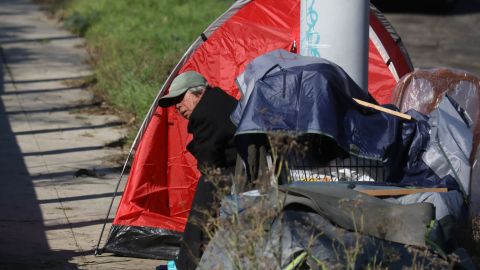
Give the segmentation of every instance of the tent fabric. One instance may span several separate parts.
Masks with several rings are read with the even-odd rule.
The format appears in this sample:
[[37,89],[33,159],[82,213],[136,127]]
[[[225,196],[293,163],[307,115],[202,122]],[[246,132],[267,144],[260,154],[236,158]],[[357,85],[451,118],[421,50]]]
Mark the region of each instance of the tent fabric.
[[110,235],[108,241],[105,245],[105,250],[117,254],[124,256],[133,257],[145,258],[162,259],[166,257],[175,257],[178,252],[181,235],[177,232],[158,228],[142,226],[130,226],[114,225],[110,231]]
[[[376,44],[384,44],[381,46],[375,46],[379,49],[380,53],[397,81],[405,74],[409,73],[414,69],[409,57],[409,55],[406,49],[403,45],[401,38],[387,19],[378,9],[371,5],[370,14],[370,27],[372,28],[370,32],[370,39]],[[378,94],[387,94],[392,92],[388,90]],[[388,102],[390,102],[390,98],[389,96]]]
[[[200,174],[196,168],[196,159],[184,148],[192,138],[187,132],[187,121],[177,115],[173,108],[155,108],[155,112],[146,129],[138,148],[129,178],[127,187],[114,220],[114,224],[124,225],[160,227],[180,232],[183,230],[196,186],[197,181]],[[237,12],[222,24],[214,26],[218,29],[210,35],[207,41],[200,44],[177,73],[187,70],[195,70],[203,75],[211,85],[217,86],[223,89],[232,96],[237,96],[237,91],[233,81],[237,73],[250,59],[259,54],[278,48],[289,49],[295,37],[295,29],[298,24],[292,15],[298,13],[299,4],[293,5],[288,1],[254,1],[244,5],[242,9],[238,6]],[[145,196],[140,203],[129,195],[138,193],[139,185],[151,185],[151,191],[158,190],[153,196]],[[150,209],[148,204],[154,203],[165,206],[165,209]],[[138,205],[143,211],[132,212]],[[237,40],[239,30],[243,36]],[[227,48],[224,44],[230,44],[235,45]]]
[[[371,5],[369,21],[370,25],[369,37],[370,41],[369,46],[369,56],[368,89],[372,96],[376,99],[378,103],[383,104],[391,103],[392,96],[392,85],[395,86],[398,80],[403,76],[413,70],[413,65],[410,60],[408,53],[402,42],[400,37],[392,26],[381,12],[372,5]],[[389,74],[381,71],[386,65],[391,73]]]
[[[180,60],[166,80],[148,113],[131,148],[134,158],[126,186],[113,222],[113,230],[108,239],[118,237],[114,232],[116,226],[147,227],[160,228],[180,236],[183,231],[200,173],[196,168],[196,160],[185,148],[191,138],[187,131],[187,121],[178,116],[172,108],[165,109],[157,107],[158,99],[167,92],[170,84],[177,74],[190,70],[200,72],[213,86],[217,86],[238,99],[240,95],[234,80],[251,60],[260,55],[276,49],[290,50],[294,42],[299,43],[299,16],[300,0],[262,0],[250,1],[240,0],[209,26],[193,43]],[[403,76],[405,71],[395,68],[410,62],[407,54],[394,54],[401,50],[397,47],[404,46],[392,34],[392,29],[386,29],[385,20],[374,20],[380,13],[371,11],[370,18],[372,22],[370,29],[376,33],[376,41],[369,40],[369,88],[374,98],[383,96],[380,102],[388,102],[389,97],[398,77]],[[171,259],[171,255],[165,254],[164,259]],[[397,75],[392,74],[393,65]]]

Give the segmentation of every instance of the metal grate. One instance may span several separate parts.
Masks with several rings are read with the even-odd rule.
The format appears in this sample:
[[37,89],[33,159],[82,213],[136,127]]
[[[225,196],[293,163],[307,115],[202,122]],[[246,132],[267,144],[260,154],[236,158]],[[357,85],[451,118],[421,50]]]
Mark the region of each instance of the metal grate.
[[292,154],[288,157],[286,165],[288,182],[302,181],[315,182],[328,182],[349,181],[372,182],[384,182],[385,178],[385,169],[381,162],[381,161],[361,158],[353,156],[343,159],[338,158],[326,163],[322,164],[311,159],[307,159],[300,155]]

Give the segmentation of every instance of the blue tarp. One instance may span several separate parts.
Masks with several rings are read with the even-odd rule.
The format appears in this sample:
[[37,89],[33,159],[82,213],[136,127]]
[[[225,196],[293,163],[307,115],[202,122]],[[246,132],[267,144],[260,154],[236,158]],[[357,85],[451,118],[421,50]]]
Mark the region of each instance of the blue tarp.
[[[256,81],[248,96],[244,97],[232,118],[237,125],[236,135],[255,133],[284,132],[296,135],[315,134],[332,138],[338,147],[355,156],[382,161],[387,172],[386,181],[402,184],[429,187],[446,187],[458,190],[460,179],[456,179],[453,174],[438,175],[424,162],[424,155],[431,146],[429,117],[412,110],[406,113],[413,117],[415,121],[409,121],[390,114],[364,107],[356,103],[352,97],[372,103],[376,103],[366,92],[359,88],[345,72],[336,64],[326,61],[300,66],[283,67],[273,62],[269,62],[270,68],[263,63],[251,63],[248,69],[255,70],[255,65],[259,65],[262,73],[256,75]],[[446,155],[436,157],[448,161]]]

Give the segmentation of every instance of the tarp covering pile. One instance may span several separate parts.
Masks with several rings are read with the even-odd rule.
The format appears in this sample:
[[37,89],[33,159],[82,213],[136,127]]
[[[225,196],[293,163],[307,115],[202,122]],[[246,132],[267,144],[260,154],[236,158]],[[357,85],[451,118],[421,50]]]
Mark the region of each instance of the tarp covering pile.
[[[340,67],[325,60],[314,60],[284,51],[274,51],[256,59],[249,64],[247,71],[256,76],[249,76],[250,80],[257,79],[253,83],[249,81],[244,85],[254,85],[241,91],[249,94],[242,98],[232,118],[237,122],[237,135],[250,133],[287,132],[299,135],[308,133],[322,135],[333,139],[340,148],[354,156],[382,161],[387,170],[386,181],[406,185],[425,187],[442,187],[460,190],[467,196],[470,183],[470,164],[468,160],[472,149],[472,133],[466,112],[450,99],[446,98],[428,117],[413,110],[406,112],[413,116],[414,121],[408,121],[391,114],[374,110],[368,110],[355,102],[353,98],[374,102],[371,98],[358,87]],[[302,66],[303,58],[307,64]]]
[[[169,76],[152,106],[132,147],[132,151],[135,155],[126,187],[113,222],[113,225],[104,250],[124,255],[165,259],[173,259],[178,251],[178,241],[184,228],[200,173],[196,168],[196,160],[185,148],[191,138],[187,131],[187,121],[178,116],[172,108],[164,109],[157,106],[158,98],[167,92],[171,82],[177,74],[190,70],[199,72],[214,86],[218,86],[234,97],[241,97],[234,79],[244,71],[247,64],[256,57],[276,49],[293,50],[295,46],[301,46],[299,37],[300,13],[300,0],[239,0],[204,31],[190,47]],[[412,70],[412,66],[399,37],[379,11],[372,7],[370,11],[369,68],[368,78],[370,94],[380,103],[389,103],[391,96],[391,91],[400,77]]]
[[[420,69],[412,72],[403,77],[393,91],[392,103],[396,105],[402,112],[414,109],[424,114],[429,114],[443,104],[446,95],[465,112],[460,112],[468,125],[471,134],[465,134],[466,138],[460,138],[457,136],[453,138],[444,138],[444,141],[449,141],[453,144],[458,144],[458,151],[464,151],[464,156],[457,161],[450,162],[452,166],[459,167],[462,174],[461,178],[463,183],[464,192],[469,195],[470,210],[472,216],[480,215],[480,166],[479,162],[480,158],[480,79],[469,73],[461,70],[442,68],[435,69]],[[471,167],[471,172],[460,168],[460,166],[465,166],[467,160]],[[474,141],[469,145],[465,145],[464,141],[467,137]],[[463,149],[471,147],[470,155]],[[442,136],[449,136],[446,129]],[[437,149],[444,148],[438,144]],[[457,127],[452,125],[448,129]],[[444,171],[449,169],[443,167]]]
[[[411,246],[424,247],[427,237],[435,238],[435,228],[430,226],[430,220],[434,215],[433,205],[426,203],[422,203],[400,206],[353,191],[347,185],[327,183],[296,183],[289,186],[281,187],[281,193],[270,192],[262,195],[251,192],[237,196],[228,197],[224,199],[221,210],[220,229],[210,242],[197,269],[332,269],[341,268],[360,269],[380,267],[391,269],[400,269],[420,267],[424,269],[449,269],[451,265],[448,260],[428,250]],[[462,259],[468,262],[468,257],[458,259],[458,264],[463,264]]]
[[[284,52],[276,51],[253,60],[247,68],[255,81],[242,84],[250,87],[241,91],[249,94],[244,96],[233,116],[238,125],[237,135],[285,132],[296,135],[313,134],[331,137],[333,142],[350,154],[372,159],[379,158],[387,168],[394,172],[387,179],[387,188],[392,185],[419,187],[448,187],[448,192],[426,192],[383,200],[369,196],[362,195],[350,189],[356,186],[339,183],[296,183],[278,187],[285,197],[270,205],[264,200],[256,204],[251,202],[263,197],[236,196],[225,200],[222,209],[227,217],[202,258],[200,269],[218,268],[233,269],[239,265],[246,267],[286,268],[305,263],[311,269],[349,265],[356,269],[374,265],[376,259],[383,267],[394,268],[415,264],[414,254],[400,244],[429,248],[443,254],[451,252],[457,247],[453,244],[456,227],[465,220],[465,201],[469,195],[471,169],[470,158],[473,146],[474,128],[471,113],[464,109],[447,93],[443,93],[427,116],[412,109],[406,112],[415,117],[411,122],[384,112],[366,109],[352,101],[352,97],[369,99],[348,77],[343,71],[334,64],[324,60],[306,60],[307,65],[283,64],[289,59],[293,62],[303,58]],[[421,259],[427,268],[448,268],[448,258],[438,259],[426,255]],[[255,220],[255,216],[267,216],[267,209],[274,209],[276,205],[278,211],[271,216],[271,222]],[[257,229],[258,223],[267,224],[263,234]],[[258,239],[247,239],[251,233],[257,234]],[[248,214],[249,211],[264,211],[264,214]],[[269,203],[275,193],[266,193]],[[397,258],[391,261],[390,252],[397,254]],[[256,242],[254,248],[248,246],[249,241]],[[236,231],[235,226],[242,228],[242,232]],[[349,252],[357,249],[353,257]],[[472,111],[476,115],[478,108]]]

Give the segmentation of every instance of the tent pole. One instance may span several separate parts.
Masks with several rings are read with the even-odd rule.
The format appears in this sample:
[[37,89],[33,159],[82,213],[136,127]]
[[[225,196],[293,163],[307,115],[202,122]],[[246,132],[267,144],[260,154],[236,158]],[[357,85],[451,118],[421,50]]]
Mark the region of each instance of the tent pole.
[[[145,130],[157,106],[158,101],[164,92],[166,87],[171,81],[178,72],[179,68],[184,64],[187,54],[193,49],[193,44],[189,49],[188,49],[186,53],[177,64],[172,72],[169,76],[157,95],[148,112],[133,142],[127,158],[125,162],[120,175],[113,195],[101,230],[97,245],[95,249],[94,256],[101,255],[103,251],[99,248],[108,219],[113,205],[114,200],[118,192],[118,190],[128,162],[132,156],[132,152],[136,149],[137,145]],[[197,37],[197,39],[194,43],[195,44],[201,39]]]
[[107,222],[108,222],[108,218],[110,214],[113,204],[114,201],[118,192],[119,187],[121,182],[128,163],[128,161],[129,161],[133,151],[132,150],[134,149],[131,149],[125,162],[118,180],[109,206],[105,218],[101,231],[96,248],[95,249],[94,256],[101,255],[104,251],[99,248]]

